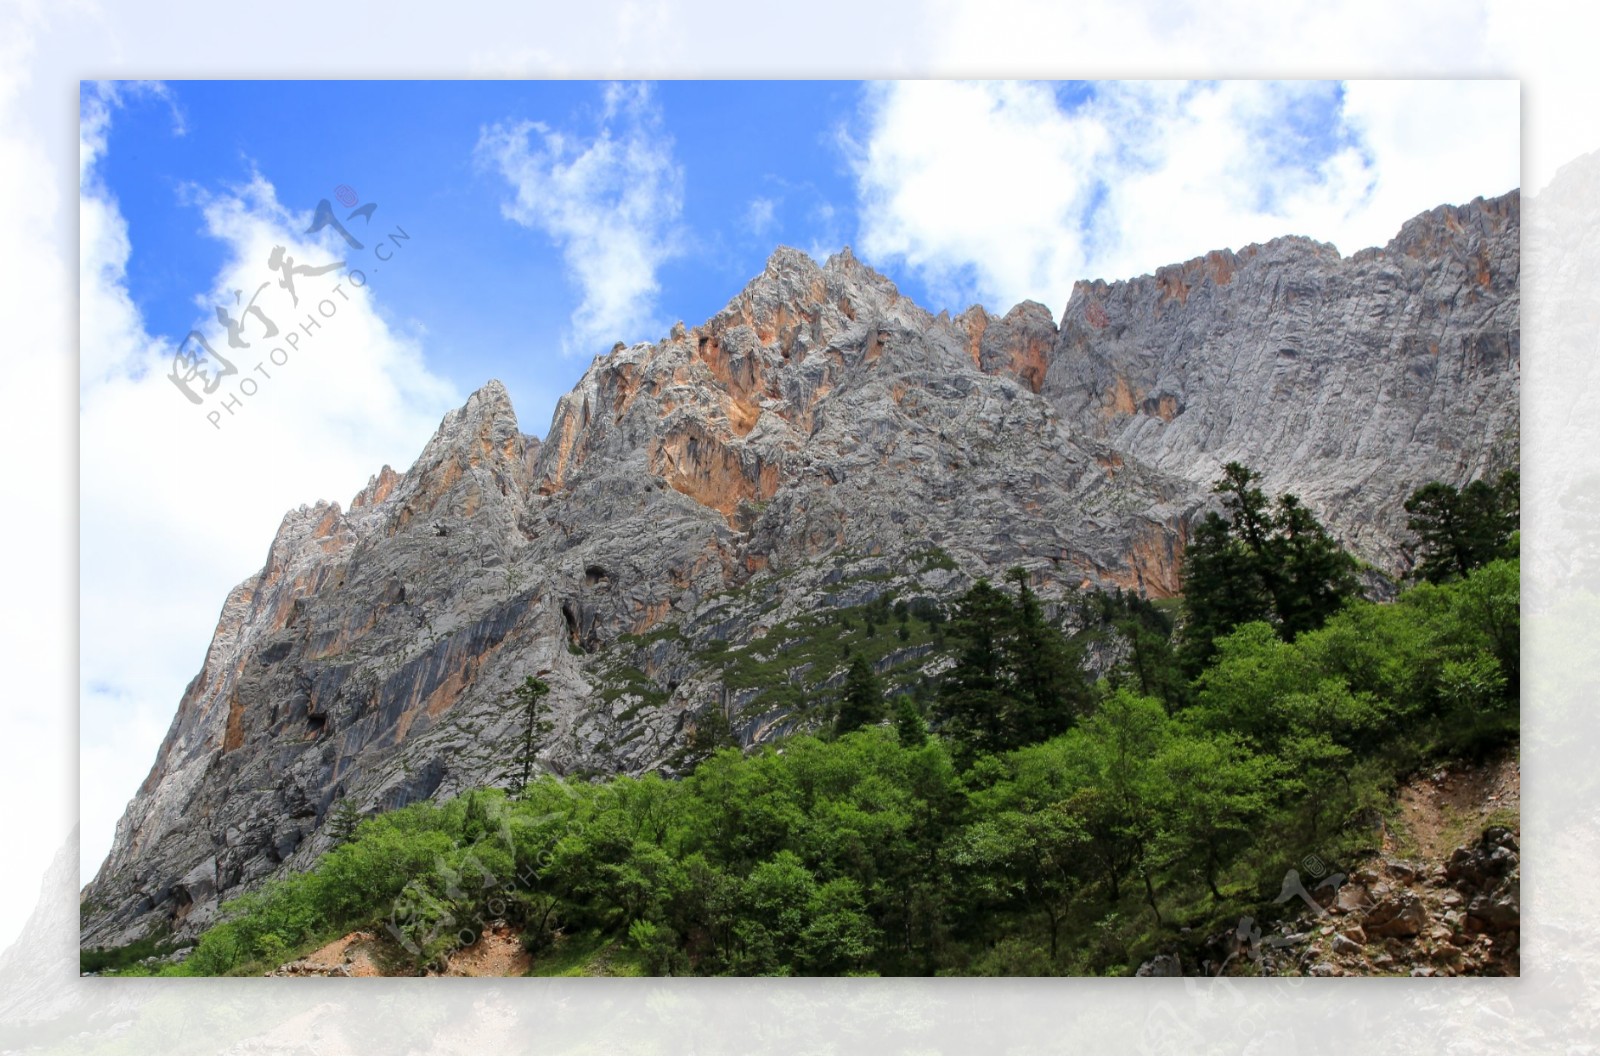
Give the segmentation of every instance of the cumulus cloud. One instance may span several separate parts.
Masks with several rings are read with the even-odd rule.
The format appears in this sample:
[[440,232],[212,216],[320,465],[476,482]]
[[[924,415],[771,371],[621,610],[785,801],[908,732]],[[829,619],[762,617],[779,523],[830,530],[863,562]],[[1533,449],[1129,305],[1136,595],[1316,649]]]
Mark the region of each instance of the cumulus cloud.
[[1334,243],[1345,253],[1388,240],[1406,219],[1437,204],[1501,193],[1518,186],[1518,94],[1515,82],[1112,82],[1075,97],[1049,84],[914,82],[873,85],[866,92],[859,129],[844,136],[860,202],[859,248],[867,259],[908,267],[950,308],[978,299],[1002,309],[1028,297],[1060,310],[1075,279],[1129,277],[1212,250],[1295,233]]
[[561,249],[569,276],[582,293],[564,341],[566,352],[586,356],[607,350],[616,340],[633,341],[662,326],[656,316],[657,269],[678,252],[676,226],[683,204],[683,170],[673,157],[673,144],[647,85],[606,85],[597,131],[588,139],[533,121],[495,125],[483,131],[476,149],[479,162],[494,169],[511,185],[514,195],[501,209],[506,217],[526,227],[542,231]]
[[48,151],[31,110],[42,93],[33,75],[39,12],[22,10],[0,37],[0,197],[0,242],[11,262],[0,290],[0,330],[15,353],[7,358],[5,381],[13,406],[0,420],[0,441],[11,455],[6,472],[13,515],[0,520],[0,544],[12,558],[7,571],[6,604],[0,608],[0,633],[8,651],[5,738],[0,739],[0,802],[12,806],[5,823],[7,869],[0,872],[0,950],[11,944],[38,898],[39,879],[75,823],[71,798],[60,797],[61,758],[72,750],[72,699],[60,676],[71,668],[74,627],[69,580],[74,536],[72,474],[61,454],[72,452],[71,420],[56,416],[62,384],[61,335],[72,332],[71,228],[62,189],[71,186],[72,172],[55,151]]
[[[360,258],[330,227],[310,237],[315,212],[287,207],[260,173],[238,188],[187,190],[208,234],[226,246],[226,260],[207,290],[197,290],[194,326],[235,369],[207,395],[202,378],[190,382],[203,402],[194,405],[173,381],[174,351],[186,333],[154,333],[126,289],[132,249],[120,205],[95,174],[123,96],[113,90],[86,92],[82,109],[80,221],[80,572],[81,844],[86,880],[109,848],[116,819],[148,769],[186,683],[198,671],[226,591],[259,568],[284,511],[320,498],[345,502],[386,462],[403,470],[420,451],[442,415],[463,397],[428,369],[420,345],[385,310],[378,281],[357,289],[343,269],[297,276],[297,306],[267,263],[278,246],[305,268]],[[346,228],[368,255],[395,228],[404,228],[403,203],[381,203],[369,218],[355,217]],[[220,304],[242,323],[237,349],[214,313]],[[427,246],[395,243],[393,268]],[[243,311],[253,297],[261,313]]]
[[776,203],[773,199],[765,197],[756,197],[747,206],[744,216],[744,223],[747,230],[756,237],[764,236],[774,227],[776,216]]

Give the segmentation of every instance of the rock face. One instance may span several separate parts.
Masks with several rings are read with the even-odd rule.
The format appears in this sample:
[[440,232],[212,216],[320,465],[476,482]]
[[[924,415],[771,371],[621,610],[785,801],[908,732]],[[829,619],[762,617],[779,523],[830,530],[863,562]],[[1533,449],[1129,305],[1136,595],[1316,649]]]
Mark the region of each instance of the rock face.
[[1218,465],[1235,458],[1262,471],[1269,494],[1291,489],[1314,506],[1347,545],[1391,568],[1402,562],[1405,513],[1393,497],[1431,479],[1469,480],[1518,459],[1520,197],[1516,193],[1460,207],[1442,206],[1409,221],[1389,244],[1342,259],[1332,246],[1294,237],[1207,255],[1128,283],[1078,283],[1072,295],[1041,392],[1079,427],[1153,469],[1194,481],[1214,480]]
[[[350,503],[307,506],[286,515],[262,571],[229,594],[203,668],[186,690],[154,766],[119,824],[113,851],[83,895],[84,944],[121,944],[160,926],[191,936],[214,919],[220,902],[277,873],[305,868],[332,843],[324,822],[342,798],[372,812],[500,778],[520,727],[509,692],[528,675],[544,673],[556,722],[540,756],[558,774],[672,771],[691,735],[718,709],[745,745],[805,724],[794,709],[753,709],[750,695],[724,685],[722,660],[799,615],[862,604],[887,591],[936,602],[1017,564],[1049,600],[1089,585],[1173,595],[1187,533],[1223,463],[1234,458],[1266,471],[1267,488],[1298,492],[1345,543],[1391,574],[1405,569],[1403,497],[1429,479],[1461,483],[1516,462],[1518,430],[1518,195],[1418,216],[1388,246],[1341,258],[1334,249],[1294,237],[1201,258],[1126,283],[1079,283],[1058,326],[1040,304],[933,317],[844,250],[819,268],[805,253],[780,248],[742,292],[706,324],[599,356],[558,407],[544,442],[521,433],[504,387],[492,381],[449,415],[406,474],[384,467]],[[788,673],[809,695],[836,682],[841,673],[812,668]],[[939,659],[909,647],[895,663],[936,667]]]

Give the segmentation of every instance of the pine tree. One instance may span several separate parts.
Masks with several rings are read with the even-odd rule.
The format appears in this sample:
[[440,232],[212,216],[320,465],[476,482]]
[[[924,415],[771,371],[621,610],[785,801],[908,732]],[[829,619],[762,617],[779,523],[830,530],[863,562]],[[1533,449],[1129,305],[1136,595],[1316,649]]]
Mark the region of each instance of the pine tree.
[[1418,561],[1412,576],[1436,583],[1462,576],[1494,559],[1509,556],[1520,519],[1520,476],[1517,470],[1507,470],[1492,484],[1483,480],[1473,481],[1462,491],[1438,481],[1417,489],[1404,503],[1410,531],[1417,536]]
[[697,716],[687,747],[688,764],[697,764],[720,749],[739,746],[739,742],[727,715],[721,706],[713,706]]
[[960,642],[955,665],[948,671],[940,690],[940,711],[946,731],[978,752],[998,751],[1006,746],[1005,726],[1013,695],[1003,644],[1011,617],[1010,599],[982,578],[958,602],[949,626]]
[[1028,584],[1026,572],[1019,568],[1008,571],[1006,579],[1018,589],[1014,599],[982,579],[958,601],[951,627],[961,642],[954,666],[946,674],[940,689],[939,714],[945,730],[973,753],[999,752],[1044,740],[1065,731],[1088,706],[1090,690],[1081,672],[1079,651],[1044,617],[1042,606]]
[[[550,692],[550,686],[534,676],[529,676],[512,692],[512,696],[524,712],[524,733],[521,751],[510,761],[511,765],[503,774],[503,778],[516,779],[509,792],[518,799],[523,798],[532,779],[540,741],[553,729],[554,724],[548,717],[549,705],[544,699]],[[549,674],[541,670],[540,675]]]
[[1279,541],[1276,534],[1277,525],[1265,493],[1254,484],[1260,480],[1260,474],[1236,462],[1229,462],[1224,468],[1223,477],[1214,484],[1213,491],[1221,495],[1223,504],[1229,515],[1232,535],[1254,560],[1254,573],[1267,597],[1272,598],[1277,592],[1278,555]]
[[836,725],[836,733],[840,735],[879,722],[882,716],[884,702],[880,684],[870,665],[858,654],[852,654]]
[[351,839],[355,830],[364,817],[354,799],[346,797],[341,799],[328,814],[326,825],[327,831],[331,837],[335,846],[342,845]]
[[1214,642],[1242,624],[1254,621],[1270,622],[1286,640],[1319,627],[1357,591],[1354,560],[1336,543],[1307,507],[1291,494],[1281,494],[1273,507],[1255,484],[1261,475],[1237,463],[1228,463],[1215,487],[1228,514],[1227,521],[1212,511],[1197,526],[1184,556],[1184,667],[1191,675],[1199,672],[1214,653]]
[[1129,643],[1129,656],[1115,674],[1142,695],[1162,701],[1171,713],[1184,704],[1185,686],[1172,645],[1170,626],[1161,630],[1135,616],[1130,616],[1117,621],[1114,626]]
[[1009,665],[1014,698],[1007,737],[1010,746],[1019,746],[1047,739],[1065,731],[1088,704],[1087,683],[1079,676],[1079,657],[1059,631],[1045,621],[1041,605],[1029,586],[1026,571],[1018,567],[1007,572],[1006,580],[1018,589],[1009,626]]
[[1354,577],[1354,561],[1332,538],[1314,516],[1294,495],[1279,496],[1276,523],[1278,546],[1278,565],[1274,606],[1281,632],[1289,641],[1300,633],[1318,628],[1343,606],[1345,600],[1357,593],[1358,587]]
[[1181,653],[1184,669],[1192,675],[1198,673],[1212,657],[1215,641],[1239,625],[1259,620],[1269,620],[1272,612],[1271,599],[1257,575],[1257,560],[1241,542],[1233,537],[1228,523],[1214,512],[1208,512],[1195,528],[1183,556],[1184,629]]
[[898,740],[901,746],[907,748],[919,747],[927,742],[928,736],[927,724],[915,701],[909,695],[901,694],[895,700],[895,722]]

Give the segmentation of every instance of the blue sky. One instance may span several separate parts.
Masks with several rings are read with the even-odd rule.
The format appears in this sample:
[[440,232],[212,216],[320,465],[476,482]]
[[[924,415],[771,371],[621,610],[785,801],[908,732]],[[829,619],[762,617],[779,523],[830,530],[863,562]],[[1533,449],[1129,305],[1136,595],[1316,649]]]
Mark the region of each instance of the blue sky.
[[[605,126],[603,86],[585,82],[246,82],[172,82],[165,96],[134,95],[117,111],[100,175],[126,220],[131,248],[126,285],[150,332],[176,339],[212,311],[201,299],[230,253],[223,241],[207,234],[198,199],[263,176],[289,208],[308,211],[342,184],[377,206],[372,222],[401,226],[413,239],[388,273],[374,276],[374,294],[398,325],[424,334],[427,363],[466,393],[493,376],[542,413],[523,429],[542,434],[555,399],[612,340],[649,340],[662,334],[647,330],[584,345],[569,323],[583,292],[567,275],[557,243],[544,231],[509,220],[501,210],[512,194],[506,180],[477,150],[485,129],[532,121],[579,140],[594,140]],[[681,211],[664,218],[671,247],[658,266],[650,318],[701,323],[736,293],[780,242],[833,251],[855,230],[852,176],[838,136],[859,102],[858,85],[826,82],[719,83],[671,82],[650,87],[648,106],[663,118],[658,138],[682,172]]]
[[[927,308],[959,311],[977,300],[1000,312],[1027,296],[1061,311],[1073,279],[1125,277],[1220,247],[1292,232],[1341,243],[1352,218],[1368,220],[1356,237],[1381,242],[1406,217],[1440,202],[1515,187],[1514,153],[1502,176],[1413,189],[1372,223],[1387,159],[1333,81],[1230,94],[1231,84],[1163,85],[1142,95],[1085,82],[962,89],[949,101],[913,86],[838,82],[677,82],[624,86],[582,82],[358,82],[180,81],[157,92],[121,92],[97,174],[128,226],[127,292],[150,334],[175,340],[213,312],[206,298],[231,252],[202,217],[202,203],[260,177],[287,209],[306,213],[344,184],[377,208],[371,220],[412,234],[402,258],[373,282],[372,297],[397,330],[418,338],[426,365],[464,394],[494,376],[510,386],[528,432],[543,433],[555,400],[613,340],[653,340],[676,318],[696,325],[722,307],[781,242],[826,255],[849,243]],[[629,266],[637,287],[596,293],[574,274],[572,255],[602,255],[617,232],[551,227],[549,187],[516,216],[513,164],[570,165],[598,143],[613,147],[615,164],[594,167],[646,188],[641,207],[656,226],[644,234],[645,267]],[[1201,200],[1193,206],[1235,226],[1170,224],[1166,242],[1137,237],[1139,202],[1111,200],[1117,188],[1144,181],[1153,200],[1186,163],[1152,127],[1178,114],[1197,136],[1248,145],[1245,180],[1229,173],[1227,159],[1204,159],[1196,175],[1233,179],[1226,209]],[[1054,238],[1057,247],[1024,246],[1011,263],[984,263],[1008,235]],[[626,191],[618,186],[566,207],[601,215]],[[515,161],[494,157],[495,135],[514,138]],[[638,146],[652,157],[631,168],[623,150]]]
[[[1505,81],[1287,82],[372,82],[176,81],[163,84],[85,83],[80,94],[79,292],[79,662],[81,846],[85,880],[107,853],[116,819],[148,769],[185,686],[199,668],[227,591],[258,570],[285,510],[320,499],[345,503],[383,464],[408,468],[445,414],[491,377],[507,384],[524,431],[543,436],[557,400],[612,343],[660,339],[676,320],[700,324],[733,297],[779,243],[825,257],[847,244],[932,312],[980,303],[999,313],[1030,297],[1059,317],[1076,279],[1131,277],[1214,250],[1295,233],[1335,243],[1346,253],[1385,241],[1418,212],[1519,186],[1519,84]],[[193,401],[172,384],[175,345],[197,327],[237,370],[190,376]],[[345,271],[298,278],[292,309],[267,260],[281,245],[302,268],[342,260],[368,277],[361,290]],[[215,314],[241,291],[255,291],[282,336],[262,342],[265,325],[236,308],[244,347],[235,353]],[[363,246],[356,252],[328,229],[309,234],[317,204],[345,186],[357,197],[337,212]],[[313,307],[331,310],[300,347],[277,347]]]

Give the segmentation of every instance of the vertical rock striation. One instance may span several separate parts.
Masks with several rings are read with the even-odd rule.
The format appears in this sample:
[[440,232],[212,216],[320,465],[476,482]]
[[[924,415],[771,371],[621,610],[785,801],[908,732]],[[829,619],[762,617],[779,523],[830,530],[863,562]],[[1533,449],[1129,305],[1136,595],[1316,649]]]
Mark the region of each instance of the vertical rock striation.
[[[671,768],[706,711],[722,708],[747,744],[795,727],[787,711],[742,715],[708,644],[736,649],[793,615],[862,603],[888,589],[938,599],[1021,564],[1048,599],[1095,584],[1173,595],[1185,536],[1223,462],[1236,458],[1266,471],[1269,489],[1298,491],[1349,546],[1390,573],[1404,571],[1404,495],[1432,478],[1459,484],[1517,460],[1518,195],[1422,214],[1386,246],[1350,256],[1298,237],[1212,254],[1123,283],[1078,283],[1058,327],[1040,304],[932,316],[845,250],[822,265],[785,248],[712,320],[598,357],[558,406],[543,443],[521,432],[504,387],[492,381],[450,414],[407,473],[382,468],[345,508],[324,502],[286,514],[261,572],[229,593],[202,670],[186,690],[153,768],[121,819],[111,854],[83,895],[83,943],[120,944],[160,927],[191,935],[215,919],[219,903],[277,873],[305,868],[331,844],[323,823],[341,798],[378,811],[499,779],[518,734],[510,692],[527,674],[546,673],[556,726],[540,750],[548,768],[570,774]],[[797,673],[814,691],[839,673]]]

